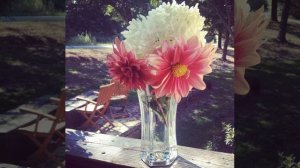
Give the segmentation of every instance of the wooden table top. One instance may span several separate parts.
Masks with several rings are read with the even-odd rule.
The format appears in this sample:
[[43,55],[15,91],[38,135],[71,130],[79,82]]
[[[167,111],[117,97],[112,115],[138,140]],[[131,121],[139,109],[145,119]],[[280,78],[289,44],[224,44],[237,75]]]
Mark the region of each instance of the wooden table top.
[[[135,139],[131,138],[114,136],[110,135],[93,133],[89,132],[70,129],[66,129],[66,167],[70,167],[74,168],[83,166],[91,168],[95,167],[149,167],[140,160],[140,139]],[[173,168],[182,167],[188,167],[195,168],[199,167],[204,168],[234,168],[234,154],[225,153],[206,150],[187,147],[182,146],[178,146],[178,152],[179,156],[178,158],[171,167]]]

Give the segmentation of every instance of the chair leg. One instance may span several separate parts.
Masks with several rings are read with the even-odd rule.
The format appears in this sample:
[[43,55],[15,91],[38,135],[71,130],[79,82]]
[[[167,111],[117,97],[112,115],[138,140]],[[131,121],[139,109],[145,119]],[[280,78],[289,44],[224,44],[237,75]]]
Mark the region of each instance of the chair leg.
[[65,138],[64,134],[59,131],[58,132],[57,130],[56,135],[58,135],[58,137],[56,141],[55,142],[55,148],[57,148],[61,143],[62,145],[62,143],[65,139]]
[[111,106],[108,107],[112,118],[115,119],[114,114],[113,114]]
[[50,153],[47,149],[45,152],[45,153],[48,157],[56,163],[62,167],[60,168],[64,168],[64,167],[63,163],[58,160],[54,155],[55,154]]
[[97,129],[102,133],[104,132],[104,130],[96,124],[93,120],[93,117],[94,119],[95,115],[88,116],[84,113],[80,113],[86,118],[86,121],[80,126],[81,128],[85,126],[90,126],[91,125]]
[[96,121],[97,123],[97,119],[95,122],[92,120],[90,120],[89,123],[98,129],[101,128],[97,125]]
[[60,137],[60,138],[65,139],[65,134],[59,131],[57,131],[57,135],[61,136]]
[[25,134],[26,135],[37,145],[38,149],[32,154],[28,157],[28,164],[34,164],[40,160],[41,160],[42,156],[44,156],[44,154],[58,164],[63,167],[65,167],[53,156],[54,155],[50,153],[47,148],[51,140],[52,135],[50,135],[45,139],[44,139],[42,143],[37,140],[36,137]]
[[89,125],[90,121],[92,116],[89,116],[84,113],[79,113],[86,119],[83,124],[81,124],[80,128],[83,128]]
[[111,116],[113,119],[126,118],[130,116],[128,112],[126,111],[127,109],[128,101],[127,99],[123,99],[122,102],[123,105],[121,110],[119,110],[123,112],[122,113],[116,114],[115,115],[110,107],[110,110]]
[[116,126],[104,115],[102,117],[108,122],[109,122],[110,125],[114,127]]
[[45,154],[52,160],[56,163],[62,167],[64,167],[64,165],[62,165],[62,163],[58,161],[58,159],[53,155],[55,154],[50,153],[47,148],[48,147],[50,142],[52,138],[52,135],[49,135],[43,142],[40,146],[39,150],[41,151],[39,151],[42,155],[43,153]]
[[27,135],[35,144],[38,148],[35,152],[28,157],[30,161],[31,159],[35,160],[39,160],[42,156],[44,148],[42,145],[44,145],[38,141],[35,137],[28,135]]
[[125,99],[124,102],[123,112],[126,113],[126,111],[128,103],[128,99]]

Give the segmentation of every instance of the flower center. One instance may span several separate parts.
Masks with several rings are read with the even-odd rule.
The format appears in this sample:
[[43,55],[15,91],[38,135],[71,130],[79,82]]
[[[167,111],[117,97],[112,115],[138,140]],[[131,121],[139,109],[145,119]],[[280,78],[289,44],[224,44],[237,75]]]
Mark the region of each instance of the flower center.
[[186,74],[188,70],[186,65],[183,65],[178,63],[178,64],[173,65],[172,68],[172,74],[176,77],[180,77]]

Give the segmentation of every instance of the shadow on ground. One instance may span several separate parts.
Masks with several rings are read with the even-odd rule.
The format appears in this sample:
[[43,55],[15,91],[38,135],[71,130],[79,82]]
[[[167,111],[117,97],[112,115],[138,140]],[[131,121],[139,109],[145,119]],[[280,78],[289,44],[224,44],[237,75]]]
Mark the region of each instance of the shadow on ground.
[[235,157],[237,167],[262,167],[269,168],[278,167],[280,158],[279,153],[283,152],[286,156],[293,154],[299,162],[300,156],[300,127],[299,123],[300,119],[299,103],[300,89],[300,60],[299,56],[300,52],[300,45],[287,43],[288,44],[280,44],[276,39],[271,39],[263,45],[259,51],[262,57],[262,63],[252,68],[246,72],[246,77],[251,87],[251,91],[247,96],[235,96],[235,117],[236,139]]
[[4,112],[37,97],[47,94],[59,93],[60,88],[62,88],[64,84],[64,44],[58,42],[54,39],[47,37],[37,37],[25,35],[23,36],[0,36],[0,67],[1,75],[0,98],[1,105],[0,108],[0,112]]
[[228,123],[232,125],[234,124],[234,108],[233,75],[233,68],[232,63],[227,63],[220,60],[216,60],[214,70],[211,74],[207,75],[204,79],[207,86],[206,90],[202,91],[194,89],[187,98],[183,98],[181,102],[179,103],[177,113],[177,139],[179,145],[187,146],[232,153],[233,151],[233,147],[229,146],[224,143],[224,133],[222,123]]
[[[0,22],[0,70],[1,74],[0,85],[0,113],[3,113],[16,107],[42,96],[49,95],[59,94],[61,88],[64,87],[65,64],[64,53],[65,46],[63,41],[64,37],[64,22],[41,22],[26,21],[22,22]],[[31,153],[35,151],[36,147],[28,138],[21,135],[16,130],[5,134],[0,134],[0,162],[22,165]],[[47,167],[55,167],[48,162],[48,157],[42,162],[47,163]]]
[[66,85],[68,89],[68,92],[67,97],[70,98],[75,96],[86,91],[93,90],[93,89],[97,90],[101,85],[108,84],[110,79],[109,78],[106,65],[100,60],[96,58],[90,57],[80,56],[76,56],[78,57],[66,57]]

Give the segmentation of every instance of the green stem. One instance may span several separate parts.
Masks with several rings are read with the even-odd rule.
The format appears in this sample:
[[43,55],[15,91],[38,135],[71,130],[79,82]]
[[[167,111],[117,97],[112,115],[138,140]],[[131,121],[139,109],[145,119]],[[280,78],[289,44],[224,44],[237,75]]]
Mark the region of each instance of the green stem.
[[159,112],[161,115],[163,119],[164,124],[166,125],[167,123],[164,112],[163,113],[163,109],[160,103],[157,99],[156,97],[155,100],[159,108]]

